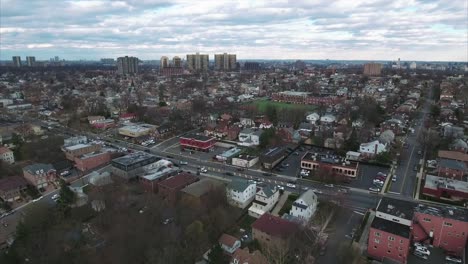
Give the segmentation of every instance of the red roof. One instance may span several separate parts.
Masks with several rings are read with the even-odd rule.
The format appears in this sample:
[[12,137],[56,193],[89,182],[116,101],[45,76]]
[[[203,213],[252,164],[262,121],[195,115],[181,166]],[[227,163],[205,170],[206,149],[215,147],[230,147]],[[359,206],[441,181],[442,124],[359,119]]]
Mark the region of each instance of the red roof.
[[235,243],[238,239],[232,236],[227,234],[224,234],[219,238],[218,242],[223,245],[225,245],[232,248],[232,246],[233,248]]
[[26,180],[22,177],[18,176],[11,176],[13,177],[8,177],[0,180],[0,190],[3,191],[7,191],[21,187],[26,186],[27,184]]
[[120,117],[121,118],[133,118],[137,115],[133,113],[123,113],[125,114],[121,114]]
[[190,184],[198,180],[199,179],[195,176],[191,174],[187,173],[181,173],[179,174],[162,181],[158,183],[158,185],[171,189],[181,189]]
[[0,155],[8,152],[13,152],[8,148],[4,147],[0,147]]
[[252,224],[252,228],[268,234],[275,237],[286,238],[289,236],[294,234],[298,229],[298,225],[295,223],[286,220],[276,216],[274,216],[268,213],[265,213],[258,219]]

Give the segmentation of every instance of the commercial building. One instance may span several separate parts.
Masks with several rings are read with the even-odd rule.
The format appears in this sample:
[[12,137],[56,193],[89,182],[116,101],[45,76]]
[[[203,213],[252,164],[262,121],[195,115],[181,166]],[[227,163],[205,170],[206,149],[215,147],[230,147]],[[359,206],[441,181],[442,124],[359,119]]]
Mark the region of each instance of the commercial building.
[[199,204],[207,204],[210,200],[210,195],[209,197],[210,192],[218,190],[224,190],[224,183],[218,180],[213,179],[209,178],[204,178],[200,180],[185,187],[181,191],[182,196],[186,199]]
[[98,144],[76,144],[78,145],[74,145],[61,148],[65,153],[66,158],[69,160],[74,161],[76,157],[95,152],[100,150],[102,145]]
[[104,152],[96,151],[98,152],[93,152],[81,155],[77,157],[76,156],[74,160],[75,164],[75,167],[79,170],[83,172],[88,171],[103,165],[109,163],[111,159],[111,154],[108,152]]
[[216,140],[215,138],[202,135],[195,134],[191,134],[185,135],[180,137],[179,142],[182,150],[183,149],[190,149],[207,152],[214,148],[215,142],[216,144]]
[[16,67],[21,67],[22,65],[21,61],[21,57],[19,56],[13,56],[12,58],[13,66]]
[[433,175],[426,174],[425,179],[423,190],[423,194],[429,196],[435,197],[441,199],[447,200],[458,201],[468,200],[468,182],[451,179],[448,179],[444,177],[440,177]]
[[122,75],[135,74],[139,72],[138,66],[139,60],[138,58],[125,56],[126,57],[121,57],[117,58],[117,72]]
[[163,68],[169,67],[169,58],[166,56],[162,56],[160,60],[160,69],[165,69]]
[[382,64],[378,63],[367,63],[365,64],[364,65],[364,69],[363,73],[366,75],[373,76],[379,76],[381,73],[382,68]]
[[8,177],[1,179],[0,180],[0,197],[3,201],[12,202],[21,198],[21,192],[27,189],[27,184],[26,180],[22,177],[18,176],[11,176],[13,177]]
[[169,203],[174,204],[177,202],[180,196],[180,190],[193,183],[199,180],[197,177],[191,174],[185,172],[168,178],[158,183],[158,192],[161,197],[169,202]]
[[234,54],[229,54],[226,53],[222,54],[215,54],[215,69],[218,70],[223,70],[227,71],[230,70],[235,70],[237,67],[236,55]]
[[151,169],[147,170],[144,174],[139,176],[140,182],[145,190],[149,192],[158,193],[158,183],[166,179],[171,176],[176,175],[178,170],[174,168],[172,162],[162,159],[151,165]]
[[26,58],[27,66],[30,67],[34,67],[36,63],[35,57],[33,56],[27,56]]
[[207,54],[199,54],[198,52],[195,54],[188,54],[187,57],[187,66],[190,71],[207,71],[209,66],[209,55]]
[[253,239],[258,241],[262,249],[267,249],[274,250],[283,249],[287,248],[289,242],[299,230],[299,226],[295,223],[270,214],[269,213],[265,213],[258,219],[252,224],[252,233]]
[[144,173],[145,167],[156,162],[160,160],[160,158],[150,154],[143,152],[135,152],[125,156],[114,159],[111,162],[112,166],[111,170],[113,174],[118,176],[126,180],[134,179],[137,175],[137,174]]
[[88,141],[86,136],[75,136],[77,137],[72,137],[65,139],[64,140],[64,147],[67,147],[80,144],[86,144]]
[[249,168],[256,164],[259,160],[259,157],[246,154],[241,154],[236,157],[233,157],[232,160],[232,165],[245,168]]
[[32,185],[37,188],[44,188],[51,184],[52,184],[56,181],[57,177],[56,171],[52,165],[50,164],[37,163],[35,164],[29,165],[23,168],[23,175],[26,180]]
[[148,135],[156,131],[157,127],[157,126],[149,124],[130,124],[132,125],[127,125],[122,127],[118,129],[119,134],[123,136],[132,137],[130,138],[135,138]]
[[226,188],[226,193],[228,202],[232,205],[238,207],[242,209],[246,208],[254,199],[256,194],[256,183],[252,182],[242,179],[235,179],[230,182]]
[[308,152],[301,158],[301,169],[316,171],[320,170],[325,174],[345,176],[347,177],[354,178],[358,175],[359,164],[358,162],[346,160],[346,159],[333,153]]
[[261,154],[260,159],[261,164],[263,168],[268,169],[272,169],[287,156],[286,149],[286,148],[282,146],[278,146],[266,150],[265,152]]
[[6,147],[4,147],[0,146],[0,160],[7,163],[12,164],[15,162],[14,155],[13,151]]

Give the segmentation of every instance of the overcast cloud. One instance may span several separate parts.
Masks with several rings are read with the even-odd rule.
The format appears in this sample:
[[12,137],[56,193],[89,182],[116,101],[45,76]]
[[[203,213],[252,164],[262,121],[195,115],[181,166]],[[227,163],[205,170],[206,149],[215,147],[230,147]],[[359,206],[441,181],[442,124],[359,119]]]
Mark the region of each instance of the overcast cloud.
[[131,55],[144,59],[158,59],[163,55],[184,57],[188,53],[198,52],[211,54],[221,52],[236,53],[239,59],[333,59],[394,60],[399,57],[403,60],[420,60],[467,61],[468,17],[467,0],[377,0],[373,1],[355,0],[290,0],[243,1],[215,0],[211,1],[179,0],[172,1],[154,0],[109,1],[105,0],[82,1],[42,0],[0,0],[0,59],[10,59],[14,55],[27,56],[32,55],[39,59],[47,59],[56,55],[68,59],[94,59]]

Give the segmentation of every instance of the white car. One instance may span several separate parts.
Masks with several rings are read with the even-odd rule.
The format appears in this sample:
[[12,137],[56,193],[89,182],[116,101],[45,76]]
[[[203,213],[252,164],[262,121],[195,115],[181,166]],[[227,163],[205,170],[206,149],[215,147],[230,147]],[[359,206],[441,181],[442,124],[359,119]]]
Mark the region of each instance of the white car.
[[416,247],[427,248],[425,245],[419,242],[414,242],[413,246]]
[[276,187],[280,190],[284,190],[285,188],[283,186],[279,185]]
[[296,186],[294,184],[288,183],[285,185],[290,188],[296,188]]
[[316,189],[311,190],[315,193],[317,193],[322,194],[323,192],[322,191],[317,189]]
[[385,183],[383,181],[376,179],[374,179],[373,182],[375,184],[379,184],[383,185]]
[[55,201],[59,199],[60,197],[60,195],[59,194],[55,194],[50,198]]
[[189,163],[185,161],[180,161],[179,164],[182,165],[186,165]]
[[382,191],[381,190],[380,188],[375,187],[371,187],[370,186],[369,191],[378,192]]
[[454,256],[449,256],[449,255],[445,257],[445,260],[453,263],[462,263],[462,259],[458,257]]
[[335,186],[332,184],[325,184],[324,186],[332,188]]
[[424,247],[420,247],[416,246],[414,250],[416,252],[418,252],[429,256],[430,254],[430,250],[429,252],[428,248]]
[[204,167],[203,166],[200,170],[200,172],[205,173],[209,171]]
[[397,177],[398,176],[394,175],[392,177],[392,182],[396,182],[397,181]]

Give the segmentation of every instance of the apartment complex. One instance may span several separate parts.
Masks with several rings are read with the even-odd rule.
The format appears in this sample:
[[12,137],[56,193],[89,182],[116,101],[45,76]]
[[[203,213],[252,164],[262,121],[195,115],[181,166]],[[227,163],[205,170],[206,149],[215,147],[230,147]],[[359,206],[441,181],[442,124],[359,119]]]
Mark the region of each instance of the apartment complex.
[[198,52],[195,54],[188,54],[187,57],[187,66],[190,71],[207,71],[209,66],[209,55],[207,54],[199,54]]
[[382,68],[382,64],[378,63],[367,63],[365,64],[364,65],[364,74],[370,76],[379,76],[381,73]]
[[234,54],[230,54],[224,53],[222,54],[215,54],[215,70],[226,70],[224,71],[231,70],[235,70],[237,67],[236,55]]
[[139,60],[138,58],[134,57],[124,56],[126,57],[121,57],[117,58],[117,72],[122,75],[135,74],[139,72],[138,66]]
[[21,67],[22,65],[21,61],[21,57],[19,56],[13,56],[12,58],[13,66],[16,67]]
[[168,67],[169,67],[169,58],[166,56],[162,56],[160,60],[160,69],[162,69]]

